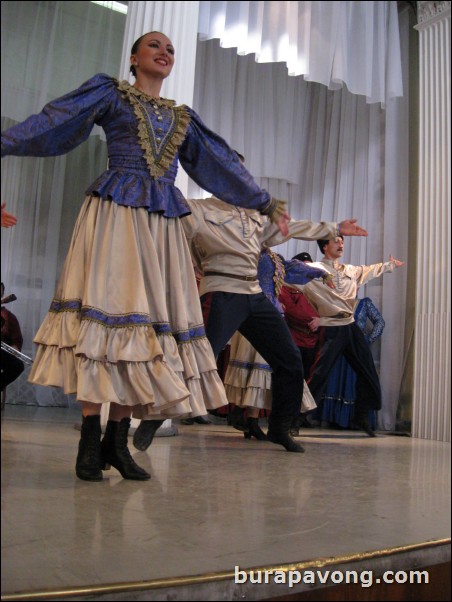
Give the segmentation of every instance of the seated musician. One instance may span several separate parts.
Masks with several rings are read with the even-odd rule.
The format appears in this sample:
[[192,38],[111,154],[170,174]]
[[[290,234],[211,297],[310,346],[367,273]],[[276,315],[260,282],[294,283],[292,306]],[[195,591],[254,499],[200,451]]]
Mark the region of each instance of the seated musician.
[[[23,339],[19,323],[15,315],[4,307],[4,301],[8,300],[4,296],[4,284],[1,282],[1,341],[16,350],[20,352],[23,344]],[[1,353],[1,391],[3,392],[6,387],[20,376],[24,369],[24,364],[19,357],[6,350],[2,346]]]

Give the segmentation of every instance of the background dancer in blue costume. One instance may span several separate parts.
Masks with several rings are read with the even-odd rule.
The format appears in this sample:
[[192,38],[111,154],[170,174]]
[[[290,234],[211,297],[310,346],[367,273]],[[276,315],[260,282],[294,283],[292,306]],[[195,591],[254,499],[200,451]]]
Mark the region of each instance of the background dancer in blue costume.
[[[82,406],[83,421],[75,472],[80,479],[99,482],[103,477],[102,471],[113,465],[125,479],[146,480],[151,476],[134,462],[126,444],[132,410],[137,417],[151,415],[161,420],[173,416],[206,414],[206,408],[215,408],[228,403],[217,373],[215,359],[205,333],[192,263],[180,219],[191,211],[181,192],[174,186],[178,159],[193,181],[232,204],[240,200],[241,205],[266,214],[286,232],[288,218],[284,203],[271,198],[267,191],[260,188],[224,140],[207,128],[191,108],[160,97],[161,86],[173,68],[175,51],[171,42],[163,33],[153,32],[140,36],[131,49],[131,70],[136,79],[134,86],[99,73],[75,90],[45,106],[41,113],[32,116],[2,133],[2,155],[51,157],[69,152],[86,140],[95,124],[102,127],[107,137],[109,167],[89,187],[74,230],[65,264],[49,311],[35,337],[37,352],[29,380],[36,384],[63,387],[65,393],[75,393]],[[101,403],[111,403],[106,433],[101,443]]]

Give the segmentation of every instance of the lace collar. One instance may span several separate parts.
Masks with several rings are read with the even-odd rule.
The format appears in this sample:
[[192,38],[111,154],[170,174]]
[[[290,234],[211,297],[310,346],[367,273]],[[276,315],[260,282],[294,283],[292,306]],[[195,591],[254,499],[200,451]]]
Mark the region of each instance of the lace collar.
[[118,83],[118,87],[122,92],[126,92],[140,98],[146,102],[151,102],[160,106],[171,108],[177,104],[174,100],[162,98],[156,98],[145,93],[132,85],[128,81],[124,80]]
[[[191,118],[185,105],[177,106],[174,100],[164,99],[156,99],[133,87],[125,80],[118,83],[118,88],[123,94],[125,98],[131,105],[138,122],[137,134],[139,143],[144,152],[144,157],[146,161],[150,175],[155,179],[164,176],[176,157],[180,146],[184,141]],[[154,111],[154,115],[158,115],[158,121],[163,121],[162,112],[166,114],[165,121],[166,133],[162,133],[160,125],[155,127],[150,115],[150,110]]]

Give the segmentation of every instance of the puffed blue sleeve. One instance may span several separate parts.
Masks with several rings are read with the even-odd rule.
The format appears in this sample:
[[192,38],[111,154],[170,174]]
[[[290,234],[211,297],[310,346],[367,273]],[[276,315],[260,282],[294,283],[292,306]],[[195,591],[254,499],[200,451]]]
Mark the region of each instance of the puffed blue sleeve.
[[295,259],[296,260],[284,261],[285,273],[286,271],[284,281],[289,284],[307,284],[311,279],[320,278],[324,276],[326,272],[325,270],[309,266],[303,262]]
[[44,157],[65,154],[76,147],[88,138],[92,129],[108,108],[110,98],[116,88],[116,81],[108,75],[102,74],[96,74],[77,89],[48,103],[39,114],[32,115],[24,121],[2,132],[1,147],[1,156],[11,155]]
[[362,316],[363,326],[357,321],[361,328],[365,328],[365,323],[369,320],[372,324],[372,331],[364,336],[369,344],[371,344],[381,336],[385,326],[385,322],[382,316],[370,298],[367,297],[362,300],[362,306],[361,310]]
[[231,204],[254,209],[263,210],[271,201],[271,195],[265,190],[260,188],[239,159],[236,153],[222,138],[207,127],[193,110],[187,107],[190,117],[190,122],[185,139],[179,150],[179,159],[182,166],[189,176],[200,186],[220,199]]

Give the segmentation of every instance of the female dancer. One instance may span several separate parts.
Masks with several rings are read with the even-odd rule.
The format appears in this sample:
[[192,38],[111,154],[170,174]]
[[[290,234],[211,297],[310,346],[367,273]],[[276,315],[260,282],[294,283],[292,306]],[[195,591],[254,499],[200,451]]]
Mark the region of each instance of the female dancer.
[[[160,97],[161,86],[173,68],[175,51],[170,39],[158,31],[140,36],[131,49],[131,71],[136,79],[133,86],[101,73],[94,76],[76,90],[46,105],[42,111],[2,133],[2,155],[49,156],[67,153],[87,139],[95,124],[105,129],[110,166],[89,187],[74,230],[67,258],[49,311],[34,340],[38,349],[29,381],[36,384],[63,387],[66,393],[75,393],[82,406],[83,421],[75,472],[81,480],[101,481],[102,471],[113,465],[126,479],[147,480],[151,476],[134,462],[126,445],[131,413],[140,418],[149,414],[163,418],[188,414],[196,416],[227,403],[210,346],[206,338],[190,256],[179,218],[190,211],[180,191],[174,186],[178,159],[193,181],[232,204],[238,198],[241,205],[265,212],[285,230],[288,218],[283,204],[258,187],[233,150],[217,135],[207,128],[193,110]],[[102,403],[111,403],[105,436],[101,442],[100,411]]]

